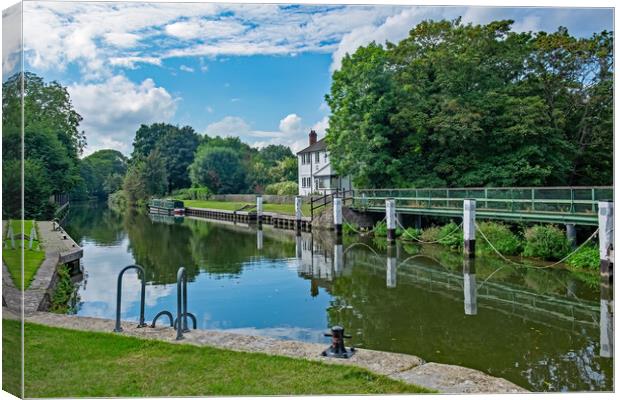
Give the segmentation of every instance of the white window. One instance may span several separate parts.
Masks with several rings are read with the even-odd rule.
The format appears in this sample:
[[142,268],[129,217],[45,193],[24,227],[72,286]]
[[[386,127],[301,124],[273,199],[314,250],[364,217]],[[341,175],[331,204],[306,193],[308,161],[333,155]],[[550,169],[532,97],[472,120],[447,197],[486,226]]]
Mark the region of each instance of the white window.
[[316,152],[315,155],[315,162],[318,163],[320,162],[320,152]]
[[326,162],[326,164],[328,160],[328,156],[327,152],[324,152],[324,162]]

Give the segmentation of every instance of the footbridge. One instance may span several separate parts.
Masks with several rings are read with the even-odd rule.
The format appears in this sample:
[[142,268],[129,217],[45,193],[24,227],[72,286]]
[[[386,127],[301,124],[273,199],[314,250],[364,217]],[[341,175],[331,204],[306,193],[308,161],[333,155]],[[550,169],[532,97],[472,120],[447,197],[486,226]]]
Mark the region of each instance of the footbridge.
[[461,217],[463,213],[463,199],[476,199],[476,215],[480,218],[513,221],[560,223],[582,225],[598,225],[598,201],[613,199],[613,186],[593,186],[591,187],[509,187],[495,188],[491,187],[471,188],[430,188],[408,189],[358,189],[333,194],[343,197],[350,208],[360,212],[385,212],[385,199],[395,199],[397,213],[432,216]]

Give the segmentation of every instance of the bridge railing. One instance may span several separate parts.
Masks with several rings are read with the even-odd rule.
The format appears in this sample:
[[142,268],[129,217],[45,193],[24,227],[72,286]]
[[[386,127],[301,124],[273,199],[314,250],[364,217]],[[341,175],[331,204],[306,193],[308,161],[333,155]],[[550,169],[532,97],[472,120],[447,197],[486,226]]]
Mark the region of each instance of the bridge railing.
[[613,186],[598,186],[594,187],[533,187],[477,188],[447,188],[443,189],[431,188],[409,189],[357,189],[353,191],[353,206],[361,209],[368,208],[385,207],[385,198],[395,198],[397,208],[440,209],[462,209],[464,199],[477,199],[477,210],[516,213],[556,213],[567,214],[596,215],[598,211],[598,200],[613,199]]

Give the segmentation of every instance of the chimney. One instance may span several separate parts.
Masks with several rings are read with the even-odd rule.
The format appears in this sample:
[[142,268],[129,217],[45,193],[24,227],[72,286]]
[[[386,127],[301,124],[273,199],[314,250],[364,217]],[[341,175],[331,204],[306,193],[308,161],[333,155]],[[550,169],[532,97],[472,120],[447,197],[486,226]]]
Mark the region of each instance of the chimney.
[[317,133],[313,130],[311,130],[309,134],[309,145],[312,145],[316,143],[317,141]]

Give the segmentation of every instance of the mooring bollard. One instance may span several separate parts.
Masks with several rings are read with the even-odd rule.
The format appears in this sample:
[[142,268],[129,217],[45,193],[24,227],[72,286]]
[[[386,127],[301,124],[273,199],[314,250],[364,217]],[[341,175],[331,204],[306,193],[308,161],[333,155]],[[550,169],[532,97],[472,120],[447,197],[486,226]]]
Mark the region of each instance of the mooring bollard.
[[464,307],[465,315],[477,315],[477,287],[476,282],[475,259],[468,257],[464,257],[463,266],[463,275]]
[[613,231],[614,207],[612,201],[599,201],[598,206],[599,240],[600,271],[603,276],[607,276],[611,282],[613,278]]
[[395,199],[391,198],[390,199],[386,199],[385,203],[386,209],[387,234],[387,241],[394,242],[396,238],[396,210]]
[[576,225],[574,224],[567,224],[565,225],[566,229],[566,234],[567,238],[570,243],[572,248],[574,249],[576,247],[577,243]]
[[467,257],[471,258],[475,258],[475,234],[476,228],[475,224],[476,218],[476,199],[466,199],[463,203],[463,224],[464,246],[464,252]]
[[261,195],[258,195],[256,198],[256,209],[257,219],[257,223],[260,224],[262,223],[263,213],[263,199]]
[[299,230],[301,229],[302,213],[302,197],[300,196],[296,196],[295,199],[295,219],[296,229]]
[[333,200],[333,219],[334,229],[337,235],[341,235],[342,233],[342,198],[338,197],[334,197]]
[[397,267],[396,263],[397,259],[396,254],[396,246],[388,245],[387,250],[387,257],[386,280],[386,288],[396,288],[397,284]]
[[322,352],[322,356],[337,358],[349,358],[353,355],[356,350],[352,347],[348,350],[346,349],[344,341],[345,338],[351,338],[351,336],[344,334],[344,328],[340,326],[333,326],[331,329],[331,333],[326,333],[325,336],[328,337],[332,337],[332,344],[329,348]]

